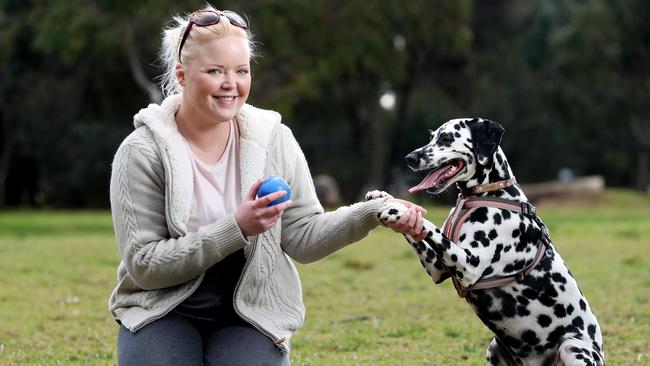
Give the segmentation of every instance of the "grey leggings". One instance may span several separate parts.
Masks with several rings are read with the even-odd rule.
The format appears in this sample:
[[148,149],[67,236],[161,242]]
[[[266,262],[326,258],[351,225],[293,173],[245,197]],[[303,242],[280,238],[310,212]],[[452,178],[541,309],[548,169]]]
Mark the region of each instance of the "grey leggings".
[[253,366],[259,365],[286,366],[290,364],[289,355],[280,353],[269,338],[250,325],[241,324],[207,328],[200,326],[182,316],[172,312],[164,317],[147,325],[134,334],[129,332],[124,326],[120,326],[118,338],[118,365],[123,366],[160,366],[164,365],[177,366],[225,365],[234,366],[240,365]]

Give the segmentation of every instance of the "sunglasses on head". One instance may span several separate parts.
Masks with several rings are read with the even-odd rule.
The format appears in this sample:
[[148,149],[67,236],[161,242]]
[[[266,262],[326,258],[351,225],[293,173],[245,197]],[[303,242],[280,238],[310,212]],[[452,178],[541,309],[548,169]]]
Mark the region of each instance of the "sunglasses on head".
[[206,9],[208,10],[200,10],[191,14],[189,18],[188,26],[186,27],[179,46],[178,57],[179,63],[181,63],[181,51],[193,25],[204,27],[218,24],[222,16],[226,17],[231,24],[243,29],[247,29],[247,23],[243,18],[236,13],[228,10],[220,11]]

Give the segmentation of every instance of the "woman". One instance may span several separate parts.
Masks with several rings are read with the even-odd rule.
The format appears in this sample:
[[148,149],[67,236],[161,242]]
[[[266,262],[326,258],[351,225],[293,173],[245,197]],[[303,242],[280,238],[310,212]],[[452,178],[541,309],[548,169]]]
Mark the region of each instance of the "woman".
[[[175,18],[177,24],[164,32],[163,55],[168,69],[163,88],[168,96],[161,105],[152,104],[134,116],[136,130],[123,141],[114,159],[110,193],[114,226],[122,260],[118,269],[118,283],[109,300],[110,311],[121,326],[118,338],[118,357],[120,365],[217,365],[288,365],[291,334],[303,324],[304,311],[298,274],[288,256],[302,263],[316,261],[363,237],[378,224],[375,217],[386,198],[355,204],[325,214],[317,199],[306,161],[290,130],[280,122],[280,115],[245,104],[251,87],[251,38],[245,21],[235,13],[209,7],[184,18]],[[293,189],[292,200],[268,207],[268,203],[286,194],[278,192],[256,199],[261,178],[280,175]],[[422,208],[403,201],[409,208],[409,213],[392,229],[415,236],[422,236]]]

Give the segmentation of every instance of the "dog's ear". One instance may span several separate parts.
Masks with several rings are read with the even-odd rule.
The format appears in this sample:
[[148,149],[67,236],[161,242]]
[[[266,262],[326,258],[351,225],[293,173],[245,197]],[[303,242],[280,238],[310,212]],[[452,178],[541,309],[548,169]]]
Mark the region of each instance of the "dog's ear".
[[467,122],[470,128],[474,152],[478,163],[482,165],[487,166],[492,164],[492,157],[497,150],[505,130],[500,124],[489,120],[476,118]]

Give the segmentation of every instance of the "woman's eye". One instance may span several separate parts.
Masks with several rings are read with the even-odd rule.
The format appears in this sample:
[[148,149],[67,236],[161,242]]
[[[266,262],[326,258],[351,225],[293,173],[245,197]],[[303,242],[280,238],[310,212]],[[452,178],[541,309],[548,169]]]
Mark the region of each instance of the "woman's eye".
[[247,69],[241,69],[236,72],[239,74],[244,75],[249,73],[249,70]]
[[217,69],[212,69],[208,70],[208,73],[211,74],[220,74],[222,73],[221,70]]

